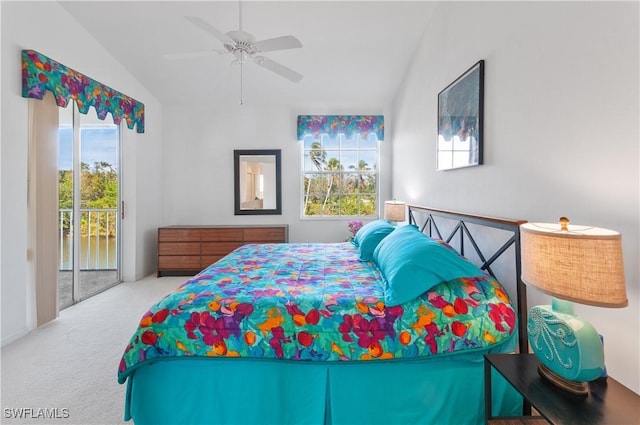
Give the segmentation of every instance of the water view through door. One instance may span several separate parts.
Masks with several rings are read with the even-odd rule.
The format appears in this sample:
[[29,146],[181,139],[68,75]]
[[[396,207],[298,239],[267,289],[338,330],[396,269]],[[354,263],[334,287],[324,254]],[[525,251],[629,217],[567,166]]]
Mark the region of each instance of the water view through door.
[[60,108],[58,137],[59,155],[59,196],[58,227],[60,254],[59,265],[59,308],[62,309],[98,293],[120,282],[119,263],[119,127],[106,120],[98,120],[93,108],[86,114],[79,114],[73,101],[67,108]]

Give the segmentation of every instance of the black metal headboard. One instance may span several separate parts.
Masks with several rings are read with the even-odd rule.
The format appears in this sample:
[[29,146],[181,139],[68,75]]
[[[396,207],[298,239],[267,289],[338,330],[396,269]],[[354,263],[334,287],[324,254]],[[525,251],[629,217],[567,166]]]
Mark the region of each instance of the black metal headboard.
[[[518,340],[520,352],[528,352],[528,344],[526,324],[527,310],[526,288],[521,278],[520,225],[527,222],[523,220],[517,220],[489,217],[413,205],[408,205],[409,223],[418,226],[421,231],[431,237],[441,239],[449,243],[457,236],[457,244],[461,255],[465,256],[465,245],[470,244],[481,263],[480,268],[495,277],[491,265],[506,252],[509,247],[514,245],[515,251],[516,291],[518,318]],[[510,236],[504,244],[487,255],[481,250],[467,224],[467,223],[506,231]],[[442,235],[437,219],[447,219],[457,222],[448,235]]]

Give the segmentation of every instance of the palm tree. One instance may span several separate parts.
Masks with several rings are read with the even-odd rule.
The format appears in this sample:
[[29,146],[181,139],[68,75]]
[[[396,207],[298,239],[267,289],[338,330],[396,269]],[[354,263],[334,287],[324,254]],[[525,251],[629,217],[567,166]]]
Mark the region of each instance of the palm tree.
[[[308,154],[311,160],[314,165],[319,171],[323,170],[326,163],[326,152],[322,148],[320,141],[316,141],[311,144],[311,149]],[[309,200],[310,189],[312,181],[312,178],[308,178],[306,192],[304,210],[306,212]]]
[[[353,166],[348,167],[353,170],[363,171],[367,171],[371,170],[370,166],[369,165],[366,161],[361,159],[362,160],[359,160],[357,168]],[[358,173],[359,183],[359,188],[360,188],[364,187],[365,183],[364,174],[362,173]]]
[[312,145],[309,154],[311,160],[319,171],[323,170],[324,166],[326,163],[326,152],[322,147],[320,141],[316,141],[312,143]]
[[[332,188],[335,182],[337,186],[336,180],[340,177],[335,173],[331,173],[327,187],[326,193],[322,208],[322,211],[324,211]],[[342,165],[341,165],[339,160],[335,158],[330,158],[326,165],[326,170],[331,171],[338,171],[343,169]]]

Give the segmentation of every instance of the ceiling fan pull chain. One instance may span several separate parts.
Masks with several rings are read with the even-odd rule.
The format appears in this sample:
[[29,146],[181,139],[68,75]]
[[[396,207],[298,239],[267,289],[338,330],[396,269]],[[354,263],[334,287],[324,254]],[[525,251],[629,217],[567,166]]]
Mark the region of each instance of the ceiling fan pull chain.
[[244,62],[240,61],[240,100],[239,104],[242,106],[244,102],[243,101],[243,63]]

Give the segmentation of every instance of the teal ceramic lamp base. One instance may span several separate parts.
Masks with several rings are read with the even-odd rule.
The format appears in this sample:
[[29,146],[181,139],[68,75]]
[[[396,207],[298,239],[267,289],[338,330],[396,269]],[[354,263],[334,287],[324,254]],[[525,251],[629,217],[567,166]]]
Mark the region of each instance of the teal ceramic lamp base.
[[592,325],[573,313],[573,303],[553,298],[551,306],[537,306],[532,308],[529,313],[527,327],[531,349],[540,361],[539,371],[542,376],[559,387],[574,394],[587,395],[588,391],[587,381],[594,380],[601,376],[604,369],[604,353],[602,341],[598,333]]

